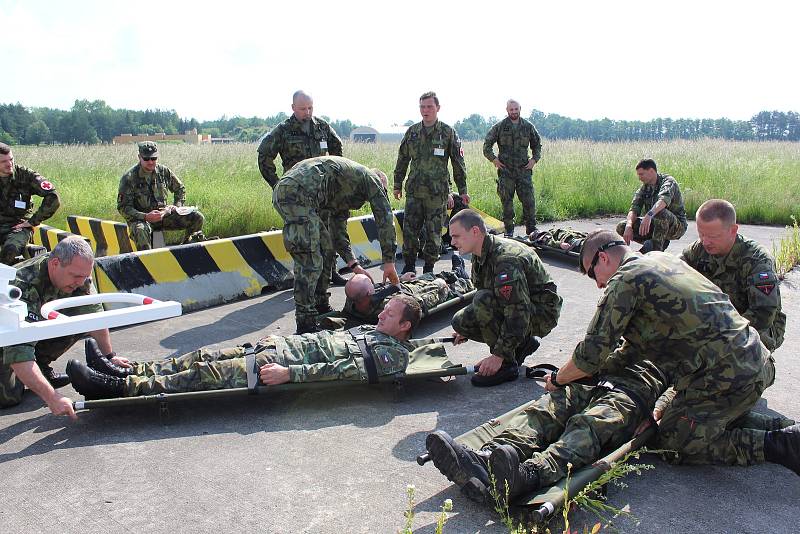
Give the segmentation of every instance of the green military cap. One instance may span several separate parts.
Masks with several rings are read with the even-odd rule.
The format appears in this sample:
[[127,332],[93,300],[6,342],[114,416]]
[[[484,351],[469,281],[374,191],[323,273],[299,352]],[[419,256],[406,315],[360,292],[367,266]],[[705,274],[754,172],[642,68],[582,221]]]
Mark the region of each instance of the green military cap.
[[146,141],[138,143],[138,147],[139,155],[145,157],[158,157],[158,148],[156,143],[152,141]]

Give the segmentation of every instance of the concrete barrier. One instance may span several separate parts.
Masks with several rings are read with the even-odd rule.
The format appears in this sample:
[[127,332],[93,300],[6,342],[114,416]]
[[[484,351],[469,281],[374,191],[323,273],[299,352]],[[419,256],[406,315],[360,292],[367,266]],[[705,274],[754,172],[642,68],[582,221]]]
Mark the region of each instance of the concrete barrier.
[[91,245],[96,257],[108,256],[137,251],[136,245],[129,238],[127,223],[122,222],[72,215],[68,215],[67,220],[70,231],[76,234],[86,237]]
[[32,240],[33,244],[45,247],[49,252],[60,241],[69,236],[75,235],[75,234],[43,224],[41,224],[33,228]]

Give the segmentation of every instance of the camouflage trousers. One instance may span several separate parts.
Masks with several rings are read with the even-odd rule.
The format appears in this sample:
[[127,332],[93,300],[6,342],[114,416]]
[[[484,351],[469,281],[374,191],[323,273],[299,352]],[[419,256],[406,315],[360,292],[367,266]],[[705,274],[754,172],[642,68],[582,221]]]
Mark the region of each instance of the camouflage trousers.
[[[500,327],[505,320],[504,309],[506,303],[498,298],[489,290],[481,289],[476,292],[471,303],[454,315],[452,322],[453,329],[459,334],[471,340],[482,342],[492,347],[496,345],[500,334]],[[516,325],[515,332],[521,332],[525,340],[531,336],[545,337],[556,326],[560,313],[560,298],[558,304],[530,303],[534,309],[529,323]]]
[[[35,348],[35,355],[37,363],[41,368],[45,368],[71,348],[74,344],[82,338],[83,334],[78,335],[66,336],[37,342]],[[9,407],[14,406],[20,403],[22,399],[24,388],[23,383],[17,378],[10,365],[0,361],[0,407]]]
[[136,246],[138,250],[148,250],[152,248],[152,235],[154,231],[173,230],[185,230],[185,236],[183,242],[188,242],[189,238],[194,234],[201,231],[204,223],[204,216],[200,211],[196,209],[185,215],[181,215],[174,211],[164,216],[160,222],[154,223],[149,223],[145,221],[141,221],[129,222],[129,234]]
[[323,220],[315,207],[306,205],[307,199],[303,190],[292,183],[278,182],[273,193],[273,205],[284,221],[282,236],[285,247],[293,259],[294,267],[294,297],[296,308],[296,318],[298,326],[316,318],[318,306],[324,307],[329,303],[328,292],[331,271],[335,260],[335,253],[327,224],[327,217]]
[[[661,249],[663,249],[666,241],[675,240],[680,238],[687,232],[687,224],[679,220],[673,213],[666,209],[662,209],[654,218],[651,223],[651,227],[649,233],[643,237],[639,233],[642,217],[638,217],[634,220],[633,227],[633,242],[642,243],[649,239],[661,245]],[[617,224],[616,230],[619,235],[623,235],[628,221],[624,220]]]
[[420,233],[424,242],[421,256],[426,264],[434,264],[439,258],[442,240],[442,231],[446,214],[446,199],[415,197],[408,195],[404,209],[403,228],[403,241],[402,252],[405,262],[412,265],[416,262],[420,246]]
[[771,430],[774,419],[759,415],[750,411],[766,388],[773,383],[775,375],[774,363],[771,356],[765,364],[761,373],[752,380],[724,390],[688,389],[677,392],[672,402],[664,411],[660,422],[658,436],[659,448],[675,451],[677,454],[668,456],[669,462],[685,464],[707,464],[748,465],[764,462],[764,438],[766,430]]
[[571,384],[543,396],[523,411],[525,418],[520,414],[511,425],[496,436],[482,448],[489,451],[499,445],[511,445],[525,464],[534,467],[539,474],[541,486],[548,486],[566,477],[569,463],[574,470],[598,460],[602,451],[614,450],[632,438],[637,427],[646,415],[627,394],[616,390],[610,390],[575,384]]
[[26,246],[30,241],[34,231],[30,228],[25,228],[17,231],[13,231],[11,226],[0,226],[0,262],[8,265],[12,265],[17,262],[16,258],[25,254]]
[[497,182],[497,191],[502,207],[502,218],[506,232],[513,232],[515,224],[514,201],[515,191],[522,205],[522,218],[525,225],[527,234],[533,232],[536,226],[536,214],[535,193],[531,170],[512,172],[499,168]]

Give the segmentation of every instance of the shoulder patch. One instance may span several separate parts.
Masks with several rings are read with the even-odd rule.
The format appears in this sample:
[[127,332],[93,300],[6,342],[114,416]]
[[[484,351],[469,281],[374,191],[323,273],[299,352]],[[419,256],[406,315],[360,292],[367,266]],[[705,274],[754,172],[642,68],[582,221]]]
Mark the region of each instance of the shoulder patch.
[[770,295],[773,290],[774,290],[775,286],[774,284],[769,284],[763,283],[765,284],[757,284],[755,285],[756,289],[757,289],[766,295]]
[[505,272],[500,272],[502,273],[498,273],[496,277],[496,281],[499,283],[504,283],[509,281],[510,280],[510,276],[509,274]]
[[50,181],[46,180],[42,180],[39,184],[42,190],[49,191],[54,189],[53,185]]

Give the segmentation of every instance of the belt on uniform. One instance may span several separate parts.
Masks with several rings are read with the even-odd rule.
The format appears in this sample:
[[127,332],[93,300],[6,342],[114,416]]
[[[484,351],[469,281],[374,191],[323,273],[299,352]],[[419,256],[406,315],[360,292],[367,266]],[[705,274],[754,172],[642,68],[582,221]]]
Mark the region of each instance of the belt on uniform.
[[360,329],[357,327],[349,331],[354,338],[358,346],[361,353],[369,384],[375,384],[379,382],[377,369],[372,351],[366,341],[366,337],[362,334],[357,334],[352,331]]

